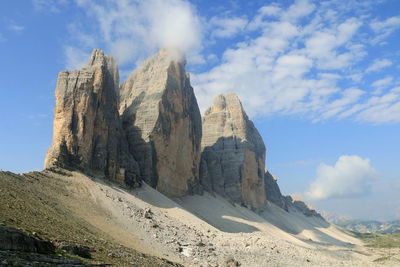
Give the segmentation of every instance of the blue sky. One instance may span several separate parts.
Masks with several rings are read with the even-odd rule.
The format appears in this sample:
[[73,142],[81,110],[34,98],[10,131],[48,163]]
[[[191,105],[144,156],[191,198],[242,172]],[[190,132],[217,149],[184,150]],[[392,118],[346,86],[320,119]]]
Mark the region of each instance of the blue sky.
[[267,167],[277,178],[284,194],[299,194],[316,208],[360,218],[383,219],[400,219],[400,200],[397,195],[400,189],[400,2],[396,0],[364,1],[347,0],[311,1],[209,1],[159,0],[139,1],[135,0],[105,1],[83,0],[23,0],[0,2],[0,94],[0,169],[21,172],[41,169],[46,151],[51,142],[55,83],[58,71],[83,67],[92,48],[100,48],[115,56],[119,64],[122,79],[144,59],[163,47],[174,46],[185,52],[193,86],[202,110],[211,104],[214,96],[228,91],[237,93],[263,137],[267,148]]

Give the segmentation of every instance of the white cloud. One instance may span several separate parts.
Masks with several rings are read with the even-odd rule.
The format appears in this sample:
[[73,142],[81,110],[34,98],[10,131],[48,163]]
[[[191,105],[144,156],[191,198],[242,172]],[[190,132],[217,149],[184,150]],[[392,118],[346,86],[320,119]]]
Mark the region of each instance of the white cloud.
[[[375,72],[396,63],[394,57],[389,59],[378,59],[368,64],[372,56],[368,52],[370,39],[365,37],[367,25],[371,27],[375,36],[390,33],[397,27],[397,17],[379,21],[372,18],[370,6],[354,1],[343,3],[339,1],[326,1],[322,2],[305,0],[292,1],[293,5],[285,6],[279,2],[263,6],[254,14],[227,13],[207,19],[199,16],[195,8],[186,0],[118,0],[101,1],[89,0],[75,0],[92,21],[91,27],[98,29],[96,33],[87,32],[86,21],[75,22],[70,26],[71,40],[74,45],[65,46],[68,67],[81,66],[94,47],[100,47],[116,57],[125,74],[128,67],[138,63],[162,47],[175,46],[187,53],[187,59],[193,69],[204,71],[192,73],[192,82],[201,110],[205,110],[217,94],[230,91],[238,94],[250,116],[292,115],[305,117],[314,122],[329,119],[340,119],[349,118],[364,122],[381,123],[390,123],[400,121],[398,106],[400,92],[388,89],[399,84],[398,78],[380,77],[365,87],[365,82],[369,80],[368,73]],[[217,44],[216,38],[234,38],[239,40],[235,43]],[[213,68],[204,70],[203,66],[192,66],[196,63],[206,63]]]
[[393,64],[392,61],[391,61],[387,59],[376,59],[366,70],[366,72],[375,72],[387,67],[391,66]]
[[378,172],[372,167],[369,159],[365,159],[354,155],[353,156],[345,155],[338,158],[334,166],[330,166],[325,164],[320,165],[317,170],[317,178],[312,182],[306,195],[309,198],[313,200],[319,200],[331,198],[350,197],[366,193],[368,192],[370,183],[379,176]]
[[288,21],[293,22],[310,14],[315,10],[315,5],[310,2],[312,1],[306,0],[296,0],[294,4],[290,6],[288,10],[282,14],[283,16],[282,15],[283,20],[287,20]]
[[372,122],[376,124],[387,123],[393,123],[400,122],[400,94],[392,91],[388,93],[381,96],[376,96],[372,97],[365,103],[359,105],[361,111],[357,114],[356,119],[360,121]]
[[392,82],[393,81],[393,77],[387,76],[389,77],[386,77],[382,79],[380,79],[372,83],[372,86],[375,87],[379,88],[381,87],[385,87],[389,86]]
[[9,29],[14,32],[16,33],[20,33],[26,28],[22,26],[13,23],[9,25],[8,28]]
[[[107,50],[116,57],[119,64],[131,63],[135,61],[142,60],[159,49],[165,47],[173,47],[185,53],[192,63],[199,62],[204,60],[199,53],[202,49],[202,25],[195,9],[189,2],[182,0],[150,0],[146,1],[134,0],[95,1],[93,0],[76,0],[79,7],[83,8],[88,15],[95,20],[99,28],[99,32],[95,39],[98,44],[104,44]],[[83,47],[89,51],[94,47]]]
[[370,25],[370,26],[375,33],[377,33],[377,34],[371,41],[372,44],[384,44],[384,40],[388,37],[394,32],[400,28],[400,16],[394,16],[382,21],[376,20],[372,21]]
[[371,84],[371,86],[376,88],[376,90],[372,93],[375,95],[380,95],[383,91],[383,90],[389,86],[393,83],[393,77],[389,76],[386,77],[375,81]]
[[250,21],[246,30],[251,31],[260,30],[253,33],[254,39],[244,39],[224,52],[221,63],[207,72],[192,75],[192,80],[201,110],[205,110],[217,94],[232,91],[238,94],[241,98],[247,112],[251,115],[291,114],[308,116],[314,120],[331,117],[341,112],[356,102],[363,93],[359,89],[341,92],[337,84],[344,77],[343,73],[365,56],[364,47],[352,41],[363,22],[355,18],[333,19],[334,13],[329,16],[335,23],[323,23],[320,9],[309,1],[296,1],[289,8],[285,9],[276,4],[270,5],[260,8],[258,12]]
[[354,103],[356,103],[365,92],[359,89],[355,88],[350,88],[341,92],[341,97],[335,100],[328,104],[327,105],[326,111],[324,111],[318,120],[330,118],[336,116],[348,108],[348,106]]
[[248,20],[246,18],[240,17],[222,18],[218,17],[214,17],[210,19],[210,27],[212,28],[211,35],[212,37],[223,38],[229,38],[234,36],[245,29],[246,25],[248,24]]
[[68,70],[79,69],[83,67],[87,64],[90,57],[90,54],[78,48],[69,46],[65,47],[66,67]]
[[[347,52],[338,53],[338,48],[348,43],[363,23],[356,18],[351,18],[332,28],[324,28],[323,30],[317,31],[308,39],[305,42],[307,52],[311,57],[315,58],[318,64],[321,69],[341,69],[349,66],[350,62],[355,59],[363,48],[358,46],[349,46]],[[359,56],[363,56],[362,52]]]

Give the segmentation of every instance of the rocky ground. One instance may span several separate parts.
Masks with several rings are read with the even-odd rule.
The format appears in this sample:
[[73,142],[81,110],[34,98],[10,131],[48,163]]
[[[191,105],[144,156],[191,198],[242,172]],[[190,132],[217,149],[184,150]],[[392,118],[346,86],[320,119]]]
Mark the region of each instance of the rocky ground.
[[[244,266],[371,266],[379,265],[395,266],[400,264],[397,248],[391,248],[391,254],[384,248],[363,247],[360,241],[329,225],[324,225],[316,219],[310,220],[299,214],[288,214],[272,205],[265,213],[274,217],[260,216],[245,208],[236,206],[219,197],[208,194],[187,197],[171,200],[148,186],[128,191],[104,182],[91,179],[79,173],[63,171],[53,172],[46,171],[18,175],[7,172],[0,172],[0,220],[1,224],[20,229],[26,233],[51,241],[57,247],[55,256],[64,258],[78,260],[86,264],[112,264],[116,266],[173,266],[179,264],[190,266]],[[90,258],[78,256],[71,250],[65,250],[65,244],[90,248]],[[2,251],[0,255],[0,263],[10,257],[10,253]]]
[[[145,254],[120,244],[109,234],[100,229],[93,226],[75,214],[68,203],[79,199],[68,199],[71,193],[68,189],[69,183],[65,180],[54,177],[64,177],[63,173],[59,174],[47,172],[35,172],[19,175],[8,172],[0,172],[0,224],[18,229],[32,236],[51,241],[55,244],[72,244],[78,246],[84,246],[90,249],[90,258],[81,257],[62,249],[57,249],[55,255],[49,255],[33,253],[0,251],[0,264],[20,266],[24,266],[45,259],[51,258],[73,260],[91,265],[110,264],[117,266],[179,266],[171,262]],[[57,265],[56,260],[52,263],[48,262],[49,267]],[[76,262],[70,262],[67,266],[76,266]],[[42,261],[39,266],[47,265]],[[67,180],[72,177],[65,176]]]

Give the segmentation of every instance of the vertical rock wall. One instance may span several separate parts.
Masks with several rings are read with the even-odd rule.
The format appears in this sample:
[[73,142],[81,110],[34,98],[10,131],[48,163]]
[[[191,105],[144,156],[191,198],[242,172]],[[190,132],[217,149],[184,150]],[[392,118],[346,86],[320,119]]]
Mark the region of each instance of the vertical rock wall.
[[116,93],[119,82],[117,65],[112,57],[104,54],[102,50],[94,50],[92,54],[88,65],[80,70],[68,71],[63,71],[58,74],[56,93],[56,105],[54,113],[53,140],[52,145],[48,151],[45,162],[45,168],[58,167],[77,169],[90,174],[104,176],[108,179],[124,185],[137,186],[140,177],[138,165],[128,151],[128,147],[119,116],[117,105],[118,101]]
[[128,138],[130,152],[139,163],[143,180],[168,196],[176,197],[185,195],[192,192],[198,183],[200,154],[201,128],[201,117],[193,89],[190,84],[189,76],[185,71],[185,62],[176,51],[164,49],[143,63],[141,67],[134,71],[122,85],[120,92],[120,106],[119,111],[122,117],[123,126]]
[[264,205],[266,200],[264,178],[265,156],[265,146],[262,139],[257,130],[244,111],[239,98],[233,94],[224,94],[216,97],[213,106],[206,111],[203,120],[201,183],[207,190],[214,191],[229,198],[234,201],[245,205],[252,208],[260,208]]
[[265,174],[265,189],[267,200],[271,202],[285,210],[288,211],[287,203],[286,202],[286,198],[282,195],[276,179],[274,176],[267,171]]

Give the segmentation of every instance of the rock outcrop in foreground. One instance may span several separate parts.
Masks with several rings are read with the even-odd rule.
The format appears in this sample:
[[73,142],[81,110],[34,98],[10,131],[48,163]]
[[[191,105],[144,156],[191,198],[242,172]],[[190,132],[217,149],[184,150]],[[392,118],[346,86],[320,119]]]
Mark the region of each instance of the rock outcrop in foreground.
[[0,225],[0,250],[7,250],[16,251],[37,253],[50,254],[55,252],[55,247],[51,242],[38,239],[34,237],[28,235],[19,230],[13,228]]
[[144,62],[141,67],[134,71],[122,85],[120,92],[120,106],[119,111],[122,118],[124,129],[128,138],[130,152],[139,163],[142,179],[162,193],[171,197],[178,197],[192,193],[198,183],[200,154],[200,146],[202,130],[201,116],[193,90],[190,84],[189,75],[185,71],[185,61],[179,57],[176,51],[164,49]]
[[121,125],[117,105],[118,101],[116,94],[119,84],[118,67],[113,58],[100,50],[94,50],[88,65],[80,70],[68,71],[63,71],[58,74],[56,93],[56,105],[55,109],[52,145],[48,151],[45,162],[45,168],[59,167],[71,169],[77,169],[89,174],[104,176],[108,179],[119,183],[123,185],[136,186],[139,180],[139,169],[137,163],[128,151],[128,145]]
[[213,191],[227,197],[235,202],[240,203],[252,208],[260,208],[265,204],[266,200],[264,179],[265,159],[265,146],[263,141],[257,130],[246,114],[238,97],[233,94],[224,94],[216,97],[213,106],[206,111],[203,120],[201,183],[208,190]]

